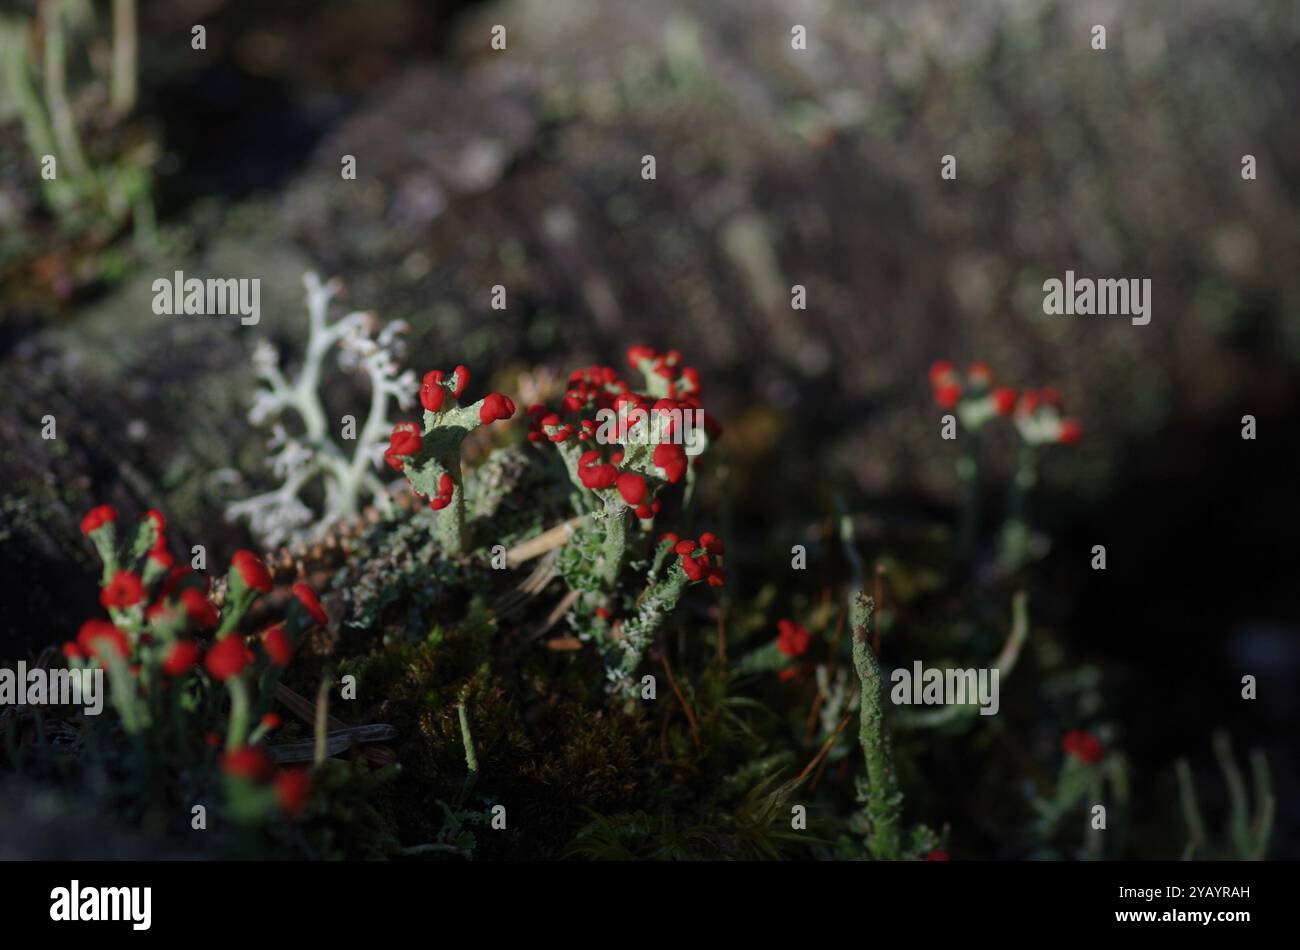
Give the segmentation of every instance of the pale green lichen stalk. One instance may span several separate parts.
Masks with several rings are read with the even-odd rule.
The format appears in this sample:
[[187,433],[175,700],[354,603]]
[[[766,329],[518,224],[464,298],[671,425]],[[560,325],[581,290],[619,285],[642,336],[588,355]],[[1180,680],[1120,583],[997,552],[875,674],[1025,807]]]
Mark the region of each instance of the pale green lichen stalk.
[[1189,840],[1183,855],[1184,859],[1203,858],[1228,858],[1258,861],[1266,858],[1276,812],[1276,802],[1267,761],[1260,749],[1253,750],[1250,757],[1254,794],[1251,803],[1244,777],[1236,763],[1230,739],[1226,732],[1218,731],[1213,737],[1215,756],[1229,793],[1230,809],[1224,844],[1216,846],[1210,842],[1200,810],[1188,760],[1180,758],[1176,764],[1181,806],[1188,831]]
[[885,729],[883,703],[884,692],[882,671],[870,645],[869,627],[874,607],[873,599],[860,592],[854,598],[851,615],[853,632],[852,655],[860,686],[860,720],[859,741],[864,754],[867,776],[866,785],[861,794],[865,807],[868,851],[877,859],[892,860],[900,857],[899,822],[902,798],[897,786],[889,737]]
[[635,692],[632,677],[644,654],[667,617],[674,611],[689,581],[680,564],[673,564],[663,579],[649,587],[638,607],[636,614],[623,625],[620,638],[610,644],[611,657],[606,667],[612,690],[629,696]]

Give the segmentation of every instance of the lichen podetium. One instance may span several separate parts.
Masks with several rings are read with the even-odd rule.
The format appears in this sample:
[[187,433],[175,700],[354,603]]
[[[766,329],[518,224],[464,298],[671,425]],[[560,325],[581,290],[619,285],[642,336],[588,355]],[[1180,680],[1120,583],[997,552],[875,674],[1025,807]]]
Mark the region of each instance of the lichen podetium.
[[885,730],[883,711],[883,681],[880,667],[869,643],[869,626],[874,608],[874,600],[859,591],[853,601],[851,614],[853,633],[852,655],[860,686],[860,720],[859,741],[863,751],[867,773],[865,812],[868,824],[867,843],[869,851],[878,859],[892,860],[900,857],[899,821],[902,797],[898,790],[893,764],[890,740]]

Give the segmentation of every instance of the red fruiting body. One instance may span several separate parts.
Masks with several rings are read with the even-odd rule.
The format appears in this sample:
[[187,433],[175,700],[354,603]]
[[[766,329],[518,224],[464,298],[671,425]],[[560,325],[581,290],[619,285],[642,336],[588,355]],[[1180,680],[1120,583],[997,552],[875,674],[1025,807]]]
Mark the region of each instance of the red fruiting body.
[[275,776],[274,789],[277,802],[285,815],[291,818],[300,814],[306,803],[310,792],[310,776],[306,769],[284,769]]
[[1072,756],[1085,764],[1096,764],[1104,758],[1104,747],[1100,740],[1095,735],[1083,730],[1070,730],[1062,737],[1062,748],[1065,753]]
[[170,569],[174,564],[174,559],[171,553],[164,548],[155,548],[149,552],[148,558],[155,563],[162,569]]
[[423,377],[419,395],[420,401],[423,408],[431,412],[438,412],[442,408],[445,395],[445,390],[442,384],[444,374],[439,370],[432,370]]
[[811,641],[811,635],[802,625],[787,619],[778,620],[778,636],[777,645],[780,652],[788,657],[797,657],[803,655],[809,648]]
[[144,593],[143,584],[139,576],[129,571],[117,571],[101,591],[100,602],[106,608],[128,608],[138,603],[143,599]]
[[689,581],[696,582],[704,579],[708,572],[708,560],[707,555],[699,558],[695,558],[688,554],[684,554],[681,558],[682,567]]
[[238,634],[230,634],[220,639],[211,647],[205,659],[205,667],[211,676],[220,681],[224,681],[240,674],[249,663],[249,653]]
[[640,504],[646,496],[647,490],[646,482],[641,475],[631,472],[624,472],[618,476],[616,484],[619,492],[628,505],[635,506]]
[[943,408],[948,409],[954,408],[960,400],[962,395],[962,390],[960,386],[956,384],[944,384],[935,388],[934,393],[934,397],[936,404]]
[[1058,391],[1053,387],[1048,386],[1042,388],[1039,392],[1039,397],[1042,402],[1047,405],[1056,407],[1060,405],[1061,399]]
[[666,532],[660,536],[660,543],[666,542],[675,545],[680,540],[678,535],[672,532]]
[[323,626],[328,624],[328,616],[321,605],[317,596],[310,586],[302,582],[297,582],[292,587],[292,592],[298,600],[311,616],[315,622]]
[[261,724],[266,730],[271,731],[278,729],[282,724],[282,720],[280,716],[273,712],[268,712],[261,718]]
[[608,621],[611,615],[609,610],[604,607],[598,607],[595,612],[600,619]]
[[276,624],[266,629],[262,634],[262,646],[273,664],[282,668],[287,666],[292,659],[293,647],[281,624]]
[[173,595],[179,587],[181,583],[191,571],[187,566],[175,566],[169,570],[159,590],[158,597],[161,600]]
[[221,757],[221,770],[227,776],[259,782],[269,780],[274,774],[273,763],[264,751],[256,747],[244,745]]
[[445,508],[451,503],[455,486],[454,481],[448,473],[444,473],[440,476],[437,494],[428,502],[431,510],[440,510]]
[[1077,443],[1080,439],[1082,435],[1082,428],[1081,424],[1077,419],[1071,418],[1066,418],[1061,421],[1058,437],[1061,444],[1071,445]]
[[151,508],[146,513],[145,518],[153,522],[157,534],[161,535],[165,532],[166,522],[165,517],[156,509]]
[[162,664],[162,670],[167,676],[178,677],[187,673],[196,665],[201,652],[199,646],[191,641],[178,641],[170,647]]
[[678,539],[676,535],[669,533],[661,537],[661,542],[666,541],[672,544],[673,552],[680,556],[682,569],[690,582],[706,581],[710,587],[725,587],[725,576],[720,565],[711,556],[721,556],[724,550],[724,545],[718,537],[710,532],[704,532],[697,541],[690,539]]
[[1031,391],[1026,391],[1021,396],[1017,411],[1022,414],[1027,415],[1033,414],[1038,408],[1040,404],[1040,398],[1037,392]]
[[98,620],[90,620],[83,624],[77,635],[76,644],[82,654],[91,657],[104,658],[107,652],[114,652],[120,657],[125,659],[129,655],[130,646],[126,635],[114,625],[106,621]]
[[600,453],[596,450],[590,450],[580,457],[577,469],[580,480],[584,486],[590,489],[606,489],[613,486],[618,478],[618,470],[614,465],[606,463],[600,463]]
[[180,599],[190,622],[202,629],[212,629],[216,627],[219,621],[219,614],[217,609],[198,588],[186,588],[181,592]]
[[568,439],[574,433],[574,425],[567,423],[562,423],[558,415],[551,413],[542,418],[540,424],[540,432],[553,443],[559,443]]
[[946,385],[952,382],[954,378],[954,367],[952,363],[948,361],[941,360],[933,363],[929,370],[929,380],[932,386],[937,387],[941,385]]
[[990,366],[984,362],[975,362],[970,365],[967,370],[967,378],[976,385],[985,386],[989,385],[992,381],[993,375]]
[[81,529],[83,533],[89,535],[103,526],[116,521],[118,512],[110,505],[100,505],[90,510],[83,518],[81,522]]
[[661,443],[655,447],[653,454],[653,462],[664,474],[664,478],[670,483],[675,484],[684,477],[687,467],[687,458],[683,446],[675,443]]
[[949,861],[950,857],[947,852],[940,849],[934,849],[927,854],[925,860],[930,861]]
[[639,370],[641,362],[645,360],[651,360],[655,358],[655,351],[651,347],[644,345],[635,345],[628,348],[626,352],[626,359],[627,363],[630,368]]
[[64,656],[69,659],[77,659],[82,658],[84,654],[79,646],[73,641],[68,641],[63,644],[61,649]]
[[706,549],[711,554],[719,556],[725,554],[725,547],[723,541],[711,532],[706,532],[700,535],[699,540],[700,545]]
[[1013,412],[1017,403],[1017,391],[1009,387],[999,387],[993,391],[992,395],[995,411],[1000,415],[1007,416]]
[[480,421],[484,424],[490,424],[495,421],[509,419],[515,414],[515,405],[508,397],[500,393],[494,392],[486,396],[480,408]]
[[422,440],[419,428],[413,423],[406,422],[395,425],[390,436],[390,444],[384,455],[385,461],[393,468],[398,471],[402,471],[404,464],[400,457],[409,457],[418,454],[422,447]]
[[262,593],[268,593],[272,588],[272,580],[269,573],[261,561],[250,551],[242,549],[237,551],[232,558],[232,565],[238,572],[241,579],[246,586]]
[[468,383],[470,375],[468,368],[463,365],[457,365],[453,371],[454,383],[452,393],[455,398],[459,399],[464,391]]

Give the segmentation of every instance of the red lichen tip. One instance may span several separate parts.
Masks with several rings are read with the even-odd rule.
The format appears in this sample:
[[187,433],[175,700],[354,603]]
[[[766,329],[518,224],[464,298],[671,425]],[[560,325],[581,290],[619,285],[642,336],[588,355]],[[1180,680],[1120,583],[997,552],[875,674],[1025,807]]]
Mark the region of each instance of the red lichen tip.
[[76,644],[82,655],[104,659],[111,652],[124,659],[128,657],[130,652],[130,644],[125,634],[113,624],[102,620],[90,620],[82,625],[76,638]]
[[283,668],[289,665],[293,654],[293,645],[285,632],[282,624],[276,624],[264,630],[261,636],[263,648],[271,661],[275,666]]
[[285,816],[292,818],[300,814],[307,802],[310,791],[310,773],[304,768],[282,769],[276,776],[274,782],[274,791],[277,802]]
[[800,656],[808,650],[811,642],[811,636],[805,627],[789,619],[780,619],[778,623],[778,637],[777,642],[778,650],[784,655],[792,658]]
[[196,588],[188,587],[181,591],[180,600],[189,621],[196,626],[205,630],[215,628],[219,621],[219,614],[216,607],[210,602],[203,592]]
[[628,505],[633,506],[640,505],[647,493],[647,486],[645,480],[641,475],[631,472],[624,472],[618,476],[616,484],[620,494]]
[[274,766],[268,755],[261,748],[244,745],[221,757],[221,769],[224,774],[230,777],[259,782],[267,781],[274,776]]
[[929,370],[929,380],[932,386],[936,387],[951,383],[954,379],[954,365],[949,361],[944,360],[934,361]]
[[308,584],[301,582],[293,584],[291,590],[294,595],[316,623],[323,626],[328,624],[328,616],[321,604],[314,590]]
[[452,390],[452,395],[459,400],[465,389],[469,381],[470,375],[468,368],[463,365],[457,365],[453,371],[453,378],[454,382]]
[[89,535],[105,525],[115,522],[117,518],[116,509],[109,505],[100,505],[90,510],[83,518],[81,522],[81,529],[83,533]]
[[678,482],[684,477],[687,467],[687,456],[682,445],[674,443],[661,443],[655,447],[653,454],[653,463],[663,474],[664,479],[670,483],[674,484]]
[[390,441],[388,449],[384,452],[384,458],[388,465],[398,471],[402,471],[404,467],[403,457],[412,457],[419,453],[422,447],[422,439],[419,427],[409,421],[395,425],[390,435]]
[[449,506],[454,496],[455,483],[450,474],[444,472],[440,477],[437,492],[434,497],[429,500],[429,508],[433,510],[441,510]]
[[1016,408],[1018,395],[1015,389],[1008,387],[999,387],[993,391],[992,397],[995,410],[999,415],[1006,416],[1011,415]]
[[268,593],[272,587],[272,581],[271,576],[262,562],[253,552],[242,549],[235,552],[232,558],[232,566],[245,586],[262,593]]
[[1094,735],[1084,730],[1070,730],[1063,735],[1061,744],[1064,752],[1081,762],[1089,765],[1096,764],[1104,758],[1105,751],[1102,742]]
[[225,681],[241,674],[251,661],[251,655],[238,634],[229,634],[216,642],[209,651],[205,659],[205,668],[211,676],[219,681]]
[[445,389],[443,385],[444,373],[439,370],[431,370],[423,377],[419,394],[420,401],[423,408],[431,412],[439,412],[443,406],[445,395]]
[[1066,418],[1061,421],[1058,437],[1060,444],[1071,445],[1075,444],[1082,438],[1082,425],[1076,418]]
[[139,576],[131,572],[118,570],[100,592],[100,604],[106,608],[128,608],[140,602],[144,596],[143,582]]
[[484,400],[480,408],[480,422],[486,425],[498,420],[508,420],[514,415],[516,406],[505,394],[495,392],[489,394]]
[[200,647],[192,641],[177,641],[169,649],[162,663],[162,670],[167,676],[175,678],[184,675],[194,668],[197,663],[201,653]]
[[946,384],[935,387],[934,391],[934,397],[936,404],[945,409],[952,409],[957,405],[961,398],[962,394],[962,390],[960,386],[956,384]]

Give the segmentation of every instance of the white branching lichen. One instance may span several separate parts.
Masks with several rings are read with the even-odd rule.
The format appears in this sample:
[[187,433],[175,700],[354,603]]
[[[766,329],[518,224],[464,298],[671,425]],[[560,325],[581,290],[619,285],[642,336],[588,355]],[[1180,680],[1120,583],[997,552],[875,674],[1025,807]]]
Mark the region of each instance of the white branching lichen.
[[[401,371],[398,361],[407,324],[397,320],[380,328],[374,313],[352,312],[332,323],[327,319],[332,300],[343,288],[337,278],[323,284],[315,273],[304,275],[310,327],[306,353],[295,379],[285,378],[276,349],[264,340],[258,343],[252,359],[261,384],[247,418],[256,426],[271,424],[268,465],[281,484],[277,489],[230,504],[225,511],[228,519],[247,518],[254,534],[266,545],[311,540],[336,523],[359,515],[364,498],[387,512],[391,504],[390,490],[377,473],[394,423],[387,417],[391,399],[404,411],[414,404],[418,383],[413,370]],[[339,366],[346,372],[364,371],[370,383],[371,399],[367,416],[357,432],[355,421],[342,420],[335,438],[321,394],[322,378],[327,356],[337,345]],[[323,511],[314,512],[302,495],[317,483],[324,491]],[[290,416],[297,416],[296,432],[291,434],[287,424]]]

